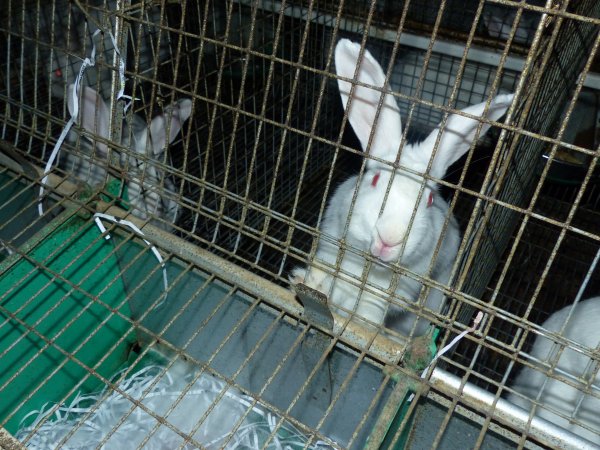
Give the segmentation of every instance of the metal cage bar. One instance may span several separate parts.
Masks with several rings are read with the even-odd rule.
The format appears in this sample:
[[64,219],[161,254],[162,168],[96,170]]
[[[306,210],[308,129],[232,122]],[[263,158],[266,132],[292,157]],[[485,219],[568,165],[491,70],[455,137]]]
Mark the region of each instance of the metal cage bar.
[[[0,277],[0,334],[0,394],[13,402],[0,403],[0,424],[29,446],[78,398],[96,391],[94,402],[56,442],[67,447],[110,401],[124,400],[123,412],[93,446],[114,445],[124,427],[145,417],[149,426],[132,443],[139,449],[167,435],[175,448],[239,445],[250,427],[263,426],[259,448],[288,444],[295,448],[477,448],[591,447],[600,444],[600,424],[580,413],[598,399],[598,343],[584,341],[565,321],[582,324],[595,314],[600,249],[598,160],[598,4],[585,0],[515,2],[507,0],[466,1],[212,1],[30,0],[8,3],[0,21],[5,44],[0,47]],[[381,200],[373,200],[374,216],[385,217],[389,204],[411,195],[400,252],[408,255],[410,235],[419,227],[418,202],[434,208],[447,201],[439,236],[431,236],[431,260],[421,269],[399,256],[389,261],[354,236],[363,190],[374,188],[385,183]],[[474,116],[476,124],[464,157],[443,174],[436,168],[446,137]],[[340,233],[327,229],[339,186],[355,179]],[[579,398],[577,405],[554,404],[541,391],[522,388],[526,375],[546,389],[561,387]],[[390,107],[397,115],[401,131],[390,130],[382,139],[374,122],[389,119]],[[363,106],[371,98],[373,116],[365,133],[352,113]],[[346,73],[337,50],[351,41],[359,53]],[[410,153],[431,142],[432,156],[419,167],[407,163]],[[457,253],[440,268],[446,238],[457,226]],[[230,407],[224,435],[208,437],[224,405]],[[371,299],[385,310],[379,319],[360,310],[361,298]],[[205,402],[185,424],[178,415],[193,398]],[[497,97],[514,91],[505,116],[494,116]],[[395,177],[419,181],[400,198],[394,192]],[[95,48],[95,63],[82,73],[80,93],[71,86]],[[179,388],[170,400],[155,404],[156,389]],[[406,329],[395,324],[392,308],[415,320]],[[102,232],[93,221],[97,211],[114,217]],[[460,333],[459,343],[430,364],[432,356]],[[336,301],[335,284],[340,282],[354,302]],[[364,64],[379,67],[382,79],[361,76]],[[142,373],[149,378],[137,396],[128,390]],[[43,168],[60,145],[59,159],[47,174]],[[564,365],[568,357],[587,366],[578,372]],[[390,273],[388,285],[369,275],[378,271]],[[81,113],[66,133],[75,101]],[[468,328],[476,311],[483,313],[482,323]],[[436,331],[419,332],[420,323],[433,324]],[[293,287],[300,279],[318,292]],[[17,423],[33,409],[40,417]],[[377,151],[392,141],[391,156]],[[445,308],[429,303],[439,293]],[[51,385],[59,386],[54,397],[45,398]],[[346,265],[347,258],[360,262],[358,269]],[[335,248],[335,256],[329,259],[323,248]],[[311,285],[311,277],[323,276],[325,281]],[[487,102],[475,113],[466,107]]]

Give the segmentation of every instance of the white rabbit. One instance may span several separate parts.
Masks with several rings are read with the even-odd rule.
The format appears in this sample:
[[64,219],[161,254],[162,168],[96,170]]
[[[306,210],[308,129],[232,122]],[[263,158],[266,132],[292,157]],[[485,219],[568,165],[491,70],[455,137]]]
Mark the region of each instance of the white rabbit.
[[[396,101],[390,93],[384,96],[377,123],[375,124],[382,89],[388,90],[382,68],[366,49],[359,64],[360,45],[343,38],[338,42],[335,52],[336,74],[372,86],[380,90],[355,85],[350,106],[348,101],[352,85],[349,81],[338,79],[338,85],[344,107],[348,109],[349,120],[365,152],[371,157],[381,158],[385,163],[368,158],[364,177],[353,176],[338,187],[328,204],[321,226],[322,236],[319,241],[315,260],[309,267],[292,269],[290,278],[291,284],[303,283],[329,296],[329,302],[378,325],[384,322],[388,307],[384,290],[393,289],[394,278],[398,277],[398,284],[394,291],[402,300],[414,301],[418,299],[422,284],[408,276],[398,275],[387,263],[397,263],[420,275],[427,275],[449,208],[437,191],[437,183],[401,169],[395,171],[391,165],[396,159],[402,138],[401,119]],[[447,121],[429,174],[439,179],[443,177],[448,167],[470,148],[480,122],[460,115],[450,115]],[[451,217],[430,277],[444,284],[448,283],[460,240],[459,229],[455,219]],[[437,127],[422,143],[403,146],[398,163],[420,173],[425,173],[440,131]],[[342,236],[350,215],[345,243],[378,259],[369,269],[366,258],[349,248],[341,260],[341,271],[334,277],[317,267],[322,265],[335,266],[339,251],[338,241]],[[386,318],[391,327],[406,334],[410,332],[417,317],[397,308]],[[487,120],[498,120],[505,112],[514,97],[510,94],[496,97],[491,103],[487,112]],[[442,292],[431,288],[426,303],[427,308],[439,311],[444,299]],[[463,112],[480,117],[486,108],[484,103],[467,108]],[[368,270],[367,283],[376,293],[365,292],[356,285]],[[424,334],[429,323],[420,319],[414,334]],[[483,123],[480,135],[485,133],[491,125]],[[409,231],[409,224],[414,210],[416,215]],[[389,184],[389,195],[380,213]],[[425,188],[419,200],[419,192],[425,182]],[[352,208],[352,201],[356,190],[356,200]]]
[[[173,184],[153,162],[162,160],[166,144],[171,143],[180,131],[182,124],[190,117],[192,105],[191,99],[182,99],[166,108],[164,113],[152,119],[149,127],[141,117],[133,115],[130,126],[124,125],[122,133],[122,146],[130,150],[115,161],[108,161],[108,149],[105,143],[96,141],[95,152],[92,145],[81,139],[81,151],[85,156],[68,153],[65,169],[81,180],[94,187],[104,185],[107,180],[107,167],[117,165],[122,169],[127,171],[127,195],[135,216],[145,220],[151,215],[170,223],[175,223],[177,216],[177,204],[173,199],[175,192]],[[95,135],[108,139],[109,135],[109,109],[100,96],[92,88],[85,86],[81,91],[78,122],[82,128]],[[68,108],[72,116],[74,112],[73,96],[74,84],[68,87]],[[170,227],[160,220],[152,220],[153,224],[170,231]],[[168,127],[170,136],[165,136]],[[72,132],[70,139],[77,135]]]
[[[520,372],[511,387],[531,400],[539,397],[538,401],[543,404],[579,421],[595,430],[594,432],[577,425],[542,407],[536,408],[536,415],[600,445],[600,374],[596,372],[600,359],[598,348],[600,344],[600,296],[582,301],[574,307],[570,305],[552,314],[542,325],[545,330],[561,334],[564,337],[596,352],[596,356],[593,361],[587,356],[572,349],[565,348],[560,356],[556,365],[563,373],[558,372],[553,368],[554,375],[569,378],[565,373],[578,378],[583,378],[589,385],[591,376],[595,373],[591,388],[571,379],[570,383],[581,386],[578,389],[564,382],[548,377],[542,372],[548,370],[540,366],[537,370],[527,367]],[[529,354],[536,359],[552,364],[560,348],[550,339],[538,335]],[[519,395],[511,393],[508,397],[509,401],[527,410],[531,409],[532,403]],[[593,392],[593,396],[579,391],[584,389]],[[572,314],[567,324],[567,318],[573,308]],[[574,413],[580,401],[579,409]]]

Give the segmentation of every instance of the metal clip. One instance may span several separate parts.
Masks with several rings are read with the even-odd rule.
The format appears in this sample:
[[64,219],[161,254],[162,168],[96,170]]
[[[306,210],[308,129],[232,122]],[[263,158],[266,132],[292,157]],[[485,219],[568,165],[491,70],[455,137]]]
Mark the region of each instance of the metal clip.
[[329,331],[333,331],[334,321],[333,316],[327,304],[327,296],[319,291],[309,287],[304,284],[301,283],[293,285],[293,288],[297,295],[297,296],[304,308],[304,315],[307,320]]

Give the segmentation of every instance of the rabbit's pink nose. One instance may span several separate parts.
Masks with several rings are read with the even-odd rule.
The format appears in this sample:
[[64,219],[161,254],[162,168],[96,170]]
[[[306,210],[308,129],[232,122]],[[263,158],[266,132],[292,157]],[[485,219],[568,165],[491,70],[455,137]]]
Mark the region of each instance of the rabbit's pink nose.
[[379,232],[377,237],[372,244],[370,250],[371,254],[376,257],[383,261],[388,262],[394,259],[396,254],[396,249],[400,242],[396,243],[387,241],[381,238]]
[[379,236],[380,242],[382,246],[382,247],[386,248],[387,247],[393,247],[397,245],[397,243],[394,243],[388,242],[385,240],[380,237],[382,236]]
[[374,243],[371,247],[371,254],[385,262],[389,261],[393,258],[394,250],[394,246],[390,246],[380,241]]

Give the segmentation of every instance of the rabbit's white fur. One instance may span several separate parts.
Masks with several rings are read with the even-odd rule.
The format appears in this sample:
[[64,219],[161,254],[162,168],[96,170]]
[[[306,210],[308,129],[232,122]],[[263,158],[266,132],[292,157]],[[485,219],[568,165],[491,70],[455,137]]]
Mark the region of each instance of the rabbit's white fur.
[[[330,303],[343,309],[336,312],[352,311],[378,326],[386,317],[390,295],[384,291],[395,293],[403,301],[417,301],[422,286],[420,282],[404,275],[396,275],[389,263],[397,263],[420,276],[427,276],[444,284],[448,283],[460,240],[458,224],[451,216],[431,274],[429,268],[437,244],[442,234],[445,217],[450,214],[448,204],[438,195],[436,182],[391,166],[398,156],[402,135],[401,121],[397,102],[389,92],[383,71],[371,54],[365,50],[355,77],[359,61],[360,45],[342,38],[335,48],[336,75],[377,88],[355,85],[350,105],[351,82],[338,78],[339,90],[351,124],[365,152],[385,162],[367,158],[365,175],[351,177],[339,186],[329,201],[321,226],[322,236],[319,240],[315,259],[310,266],[293,268],[290,278],[291,283],[303,283],[328,295]],[[448,167],[467,151],[476,137],[479,121],[458,115],[449,115],[429,174],[438,179],[443,177]],[[436,128],[422,143],[403,146],[399,159],[400,165],[425,174],[440,130]],[[417,316],[393,307],[392,314],[387,317],[391,327],[406,334],[410,333]],[[486,118],[495,121],[506,112],[513,95],[499,95],[490,103]],[[334,276],[318,267],[336,266],[342,236],[350,215],[345,241],[352,249],[346,250],[341,258],[341,271]],[[430,289],[425,306],[438,312],[445,298],[440,290]],[[463,112],[481,117],[486,107],[483,103],[467,108]],[[428,325],[427,321],[420,320],[415,329],[415,334],[424,334]],[[353,249],[371,254],[376,260],[369,269],[366,258]],[[368,271],[367,288],[374,292],[361,290],[359,281]],[[491,125],[483,123],[479,135],[483,135]],[[391,189],[380,216],[381,210],[388,185]],[[382,90],[385,94],[377,117]],[[355,190],[357,194],[353,208],[352,201]],[[425,182],[424,189],[419,199],[419,193]],[[399,281],[394,289],[394,277]],[[414,211],[414,222],[410,223]]]
[[[579,389],[564,382],[548,377],[542,372],[548,370],[540,366],[537,370],[526,366],[518,375],[512,386],[517,392],[531,399],[536,399],[539,393],[539,403],[545,406],[536,408],[536,415],[600,445],[600,374],[596,373],[591,387],[570,379],[571,384],[580,385]],[[565,373],[578,378],[583,378],[589,385],[591,376],[598,367],[600,356],[598,349],[600,342],[600,297],[595,297],[580,302],[574,308],[570,305],[552,314],[542,325],[545,330],[560,334],[564,337],[596,352],[594,362],[587,356],[572,349],[565,348],[559,358],[556,366],[562,373],[552,370],[553,375],[569,378]],[[560,348],[551,339],[538,335],[529,354],[538,360],[553,364]],[[569,417],[573,414],[580,399],[584,399],[573,418],[596,430],[593,432],[577,425],[545,408],[549,407]],[[509,401],[527,410],[531,409],[532,403],[520,395],[511,393],[508,397]],[[594,395],[586,395],[579,390],[590,390]],[[566,322],[571,310],[573,310],[568,322]]]
[[[166,145],[172,142],[178,134],[183,124],[191,114],[192,103],[190,99],[182,99],[165,108],[164,113],[153,118],[149,126],[141,117],[133,114],[130,125],[125,124],[122,131],[122,146],[130,150],[123,154],[116,160],[108,161],[108,149],[105,143],[96,140],[95,147],[81,138],[80,151],[87,154],[83,156],[71,153],[67,154],[66,170],[82,181],[94,187],[101,186],[106,183],[108,166],[117,164],[119,169],[127,170],[127,178],[126,182],[129,202],[132,207],[132,214],[144,220],[154,217],[161,220],[151,220],[153,224],[170,231],[170,223],[175,223],[177,216],[177,203],[173,200],[175,189],[172,183],[153,162],[162,161]],[[87,131],[104,139],[109,139],[109,108],[93,88],[83,86],[81,91],[77,123]],[[75,86],[71,84],[68,89],[68,107],[70,114],[74,115],[73,91]],[[70,133],[69,140],[77,139],[77,133]],[[168,127],[170,136],[165,136]]]

